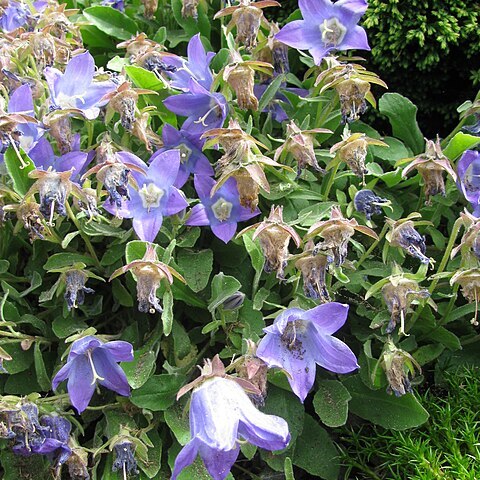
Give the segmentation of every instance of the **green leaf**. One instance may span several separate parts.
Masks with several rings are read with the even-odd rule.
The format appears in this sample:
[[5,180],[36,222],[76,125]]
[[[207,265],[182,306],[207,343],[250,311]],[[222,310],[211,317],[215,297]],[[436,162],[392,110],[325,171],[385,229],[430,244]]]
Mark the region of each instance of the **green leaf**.
[[284,464],[285,480],[295,480],[294,474],[292,461],[290,457],[286,457],[285,460]]
[[189,227],[188,229],[178,236],[177,241],[177,247],[190,248],[194,246],[201,233],[201,229],[198,227]]
[[289,430],[291,435],[291,444],[295,443],[298,436],[302,433],[304,421],[304,408],[296,396],[292,393],[273,386],[269,386],[269,390],[264,409],[264,413],[276,415],[286,420],[289,426]]
[[111,50],[115,50],[116,47],[113,39],[98,28],[93,25],[82,25],[80,28],[81,35],[84,43],[86,46],[93,47],[101,48],[106,51]]
[[446,347],[450,350],[458,350],[462,348],[460,340],[456,335],[445,328],[441,326],[435,328],[430,332],[428,334],[429,339],[440,343]]
[[258,111],[261,112],[265,110],[274,98],[282,84],[285,80],[285,75],[278,75],[268,86],[261,97],[258,104]]
[[14,375],[20,372],[27,370],[32,364],[34,360],[31,349],[26,351],[21,348],[20,343],[13,344],[5,344],[1,346],[13,359],[5,363],[5,367],[10,375]]
[[154,73],[143,68],[138,66],[132,65],[128,65],[124,67],[126,72],[130,79],[134,82],[137,87],[141,88],[155,91],[159,91],[165,89],[166,87],[165,83],[160,80]]
[[6,151],[4,157],[4,161],[7,171],[13,182],[13,188],[17,194],[23,197],[28,191],[33,184],[34,181],[28,177],[29,172],[35,170],[35,166],[32,160],[20,149],[20,154],[24,162],[27,166],[23,168],[21,162],[12,146],[10,146]]
[[177,258],[177,263],[189,287],[196,293],[201,291],[207,286],[213,267],[213,252],[209,249],[196,252],[183,249],[179,251]]
[[52,323],[52,329],[55,335],[59,338],[65,338],[73,334],[84,330],[88,327],[86,323],[77,316],[73,317],[70,315],[65,318],[61,315],[57,315]]
[[234,277],[225,275],[221,272],[214,277],[212,281],[212,296],[209,303],[208,310],[213,313],[216,308],[221,304],[228,298],[235,293],[241,288],[241,283]]
[[89,265],[94,265],[95,263],[93,259],[85,255],[74,253],[58,253],[49,257],[47,261],[43,267],[47,271],[60,269],[66,267],[72,266],[76,263],[83,263],[88,266]]
[[161,316],[162,321],[163,325],[163,332],[166,337],[171,333],[173,322],[173,302],[174,304],[173,294],[171,289],[167,288],[164,293],[163,298],[163,310]]
[[133,389],[137,389],[143,386],[147,381],[155,369],[155,365],[157,356],[154,351],[144,347],[141,349],[134,352],[134,359],[130,362],[122,362],[121,366],[125,373],[129,384]]
[[50,464],[43,455],[32,455],[27,457],[13,453],[10,449],[2,449],[0,452],[0,463],[3,468],[1,469],[3,473],[2,480],[38,479],[51,477],[49,470],[50,470]]
[[416,361],[422,366],[436,359],[445,349],[444,345],[438,344],[428,344],[430,345],[425,345],[419,348],[413,355]]
[[51,390],[51,384],[50,379],[47,373],[44,361],[39,342],[35,342],[34,349],[34,360],[35,370],[37,378],[38,383],[42,390],[43,391],[47,391]]
[[118,279],[114,279],[112,282],[112,293],[114,297],[119,303],[121,305],[130,308],[134,306],[134,302],[132,297],[130,293]]
[[458,132],[450,141],[447,146],[443,151],[444,154],[452,161],[453,161],[463,154],[465,151],[474,147],[480,143],[480,137],[468,134],[462,132]]
[[169,428],[174,434],[178,442],[183,446],[190,440],[189,418],[187,405],[188,397],[184,396],[176,402],[164,412],[164,418]]
[[120,40],[128,40],[137,33],[137,25],[132,19],[120,11],[108,6],[94,5],[83,10],[83,14],[87,20],[99,29],[100,31],[105,33]]
[[407,98],[397,93],[386,93],[379,99],[379,112],[387,116],[392,127],[393,135],[403,141],[412,150],[415,155],[422,153],[424,150],[424,137],[418,125],[416,117],[418,108]]
[[348,413],[348,403],[351,399],[351,395],[342,383],[337,380],[320,380],[318,383],[318,388],[313,401],[315,411],[325,425],[332,427],[338,427],[346,424]]
[[162,440],[159,434],[156,430],[151,430],[146,434],[148,438],[153,445],[153,447],[148,447],[147,458],[143,458],[137,454],[137,458],[139,458],[138,465],[141,470],[145,473],[147,477],[151,479],[156,478],[159,471],[161,467],[162,449]]
[[260,247],[257,243],[252,240],[253,232],[250,232],[243,235],[243,241],[246,249],[249,255],[254,269],[256,273],[254,279],[253,284],[253,288],[255,291],[258,284],[264,267],[265,259],[264,255]]
[[61,247],[64,249],[68,248],[67,247],[74,238],[80,233],[79,231],[75,231],[75,232],[68,233],[64,238],[61,243]]
[[83,223],[82,228],[83,232],[89,236],[94,237],[98,236],[103,237],[105,236],[110,237],[122,238],[130,236],[130,230],[125,231],[124,229],[107,224],[95,222],[91,222],[89,223]]
[[336,480],[339,478],[340,468],[339,454],[328,434],[311,416],[307,414],[304,420],[303,432],[296,442],[293,458],[293,464],[301,468],[311,475],[319,477],[326,480]]
[[385,390],[372,390],[365,386],[358,375],[346,378],[343,382],[349,391],[352,397],[349,404],[350,411],[362,418],[363,418],[383,427],[398,430],[404,430],[422,425],[428,420],[429,414],[412,394],[408,394],[398,397],[387,394]]
[[[209,38],[211,29],[211,19],[207,16],[208,8],[208,4],[200,2],[197,9],[198,17],[196,20],[191,17],[183,17],[182,13],[181,13],[183,5],[182,0],[172,0],[171,4],[174,18],[186,33],[188,39],[200,32],[204,37]],[[170,44],[173,42],[170,39]]]
[[155,375],[147,380],[147,382],[140,388],[133,391],[130,399],[133,404],[141,408],[145,408],[154,411],[163,411],[173,405],[178,391],[185,382],[186,378],[184,375],[174,374],[163,374],[159,375]]

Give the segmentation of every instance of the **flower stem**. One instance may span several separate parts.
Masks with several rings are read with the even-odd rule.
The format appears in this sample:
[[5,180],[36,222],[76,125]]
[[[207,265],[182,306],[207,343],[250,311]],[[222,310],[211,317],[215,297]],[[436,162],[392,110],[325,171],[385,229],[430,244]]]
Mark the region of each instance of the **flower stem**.
[[339,164],[338,162],[333,168],[329,177],[328,180],[324,195],[324,201],[328,201],[329,194],[332,187],[338,170]]
[[387,223],[385,223],[379,235],[378,240],[375,240],[372,244],[361,257],[356,264],[355,267],[358,271],[359,266],[366,260],[371,253],[377,246],[378,245],[385,235],[388,229],[389,228]]

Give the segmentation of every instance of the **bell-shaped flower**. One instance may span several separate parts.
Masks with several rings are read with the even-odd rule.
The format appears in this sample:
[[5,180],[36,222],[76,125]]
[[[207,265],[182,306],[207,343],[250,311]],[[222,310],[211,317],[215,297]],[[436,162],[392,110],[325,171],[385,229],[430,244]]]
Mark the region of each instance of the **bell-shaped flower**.
[[391,202],[387,199],[378,196],[371,190],[367,189],[363,189],[358,191],[355,195],[353,203],[356,211],[359,212],[364,213],[367,219],[370,220],[373,215],[378,215],[382,214],[381,206],[390,206]]
[[[274,451],[286,448],[290,440],[290,435],[287,422],[282,418],[272,415],[267,415],[257,410],[241,385],[250,382],[227,376],[218,355],[212,362],[207,364],[202,371],[203,375],[193,383],[197,385],[192,391],[189,416],[191,439],[183,448],[177,456],[171,480],[176,480],[181,471],[195,461],[197,454],[201,457],[207,470],[214,480],[224,480],[238,457],[241,442],[246,441],[261,448]],[[211,372],[216,366],[219,371]]]
[[163,63],[176,69],[167,73],[171,80],[171,86],[188,92],[190,88],[189,84],[191,79],[195,79],[205,89],[209,90],[213,81],[213,76],[209,66],[216,53],[212,52],[206,52],[200,38],[200,33],[191,38],[188,44],[187,50],[188,60],[175,55],[171,55],[163,57]]
[[186,129],[177,130],[169,124],[165,124],[162,131],[162,136],[164,147],[158,151],[162,152],[177,148],[180,152],[180,166],[177,177],[174,183],[175,187],[180,188],[186,183],[191,173],[203,176],[214,176],[214,171],[207,157],[202,152],[204,141],[200,139],[198,135],[191,135]]
[[[104,208],[111,213],[121,217],[133,219],[133,227],[139,238],[144,241],[153,242],[161,227],[164,216],[171,216],[186,208],[188,204],[183,194],[173,185],[177,177],[180,165],[180,153],[177,149],[164,152],[156,152],[152,157],[150,165],[146,170],[145,176],[137,172],[132,173],[138,185],[138,190],[129,188],[130,199],[122,201],[122,206],[118,208],[107,201],[103,204]],[[131,153],[129,157],[134,157]]]
[[467,150],[462,156],[458,162],[457,166],[458,178],[458,186],[461,191],[474,210],[473,215],[476,217],[480,217],[480,152],[472,150]]
[[347,318],[349,305],[331,302],[316,307],[306,311],[299,308],[289,308],[278,315],[272,325],[264,329],[266,335],[261,340],[257,349],[257,356],[267,363],[268,367],[278,367],[286,371],[288,375],[288,380],[293,391],[303,402],[314,383],[317,364],[330,371],[337,373],[348,373],[358,368],[357,360],[354,354],[346,344],[331,335],[343,326]]
[[211,92],[200,84],[195,79],[191,78],[188,85],[188,93],[182,93],[178,95],[173,95],[165,99],[163,104],[175,114],[187,117],[187,119],[183,125],[183,130],[188,131],[193,134],[201,134],[208,130],[221,127],[225,121],[228,111],[228,104],[223,94]]
[[[33,16],[29,3],[20,1],[13,1],[11,0],[2,6],[2,14],[0,17],[0,29],[5,33],[11,32],[25,25]],[[31,3],[32,6],[35,11],[40,12],[44,10],[47,4],[45,0],[41,0]]]
[[323,57],[333,51],[342,51],[352,49],[370,50],[365,30],[357,24],[367,8],[367,0],[340,0],[334,3],[330,0],[299,0],[299,7],[304,19],[291,22],[284,26],[276,36],[278,40],[294,48],[302,50],[309,50],[314,59],[315,64],[319,65]]
[[79,151],[72,151],[58,157],[54,154],[54,151],[49,141],[45,138],[41,138],[29,153],[29,157],[31,158],[38,169],[47,170],[50,168],[57,172],[64,172],[74,170],[72,171],[71,180],[78,182],[82,173],[89,160],[87,153]]
[[68,63],[64,73],[53,67],[48,67],[43,71],[49,88],[51,105],[55,109],[68,110],[74,113],[80,113],[88,119],[95,119],[98,115],[100,111],[99,107],[104,105],[108,102],[102,97],[116,89],[116,85],[110,81],[94,81],[95,65],[92,55],[88,51],[72,58]]
[[195,188],[200,199],[201,203],[194,206],[188,219],[185,225],[199,226],[210,225],[214,234],[224,242],[227,243],[234,237],[237,227],[237,223],[241,221],[245,221],[259,214],[260,210],[257,208],[253,211],[240,205],[239,195],[235,179],[230,177],[211,197],[211,192],[215,185],[215,181],[211,178],[207,176],[201,176],[195,175],[194,180]]
[[67,387],[71,403],[79,413],[83,412],[87,407],[93,395],[97,383],[124,396],[130,396],[130,388],[125,373],[116,362],[127,362],[133,360],[133,349],[130,343],[123,341],[104,342],[93,336],[86,336],[73,342],[69,353],[67,362],[58,372],[52,382],[52,386],[55,390],[61,382],[68,379]]

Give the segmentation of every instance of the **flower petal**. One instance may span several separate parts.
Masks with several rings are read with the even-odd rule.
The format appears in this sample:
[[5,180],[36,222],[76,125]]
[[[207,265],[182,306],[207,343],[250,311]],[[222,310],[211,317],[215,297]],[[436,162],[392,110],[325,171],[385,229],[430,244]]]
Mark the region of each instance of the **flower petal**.
[[72,366],[69,375],[67,387],[71,403],[79,414],[85,410],[89,403],[93,395],[95,388],[95,383],[93,379],[93,372],[86,355],[80,355],[72,361]]
[[333,3],[329,0],[299,0],[298,4],[300,9],[302,13],[303,18],[307,21],[312,23],[321,24],[324,20],[334,16],[335,8]]
[[175,214],[187,208],[188,207],[188,203],[185,198],[183,192],[174,187],[170,187],[170,194],[167,203],[163,212],[165,216],[170,216]]
[[228,243],[232,239],[236,232],[237,226],[237,222],[223,222],[211,225],[212,232],[214,233],[216,237],[223,241],[224,243]]
[[72,367],[72,362],[67,362],[57,373],[53,379],[52,382],[52,389],[55,390],[57,389],[59,384],[68,378],[70,371]]
[[159,187],[165,190],[172,186],[176,179],[180,165],[180,154],[179,150],[169,150],[162,152],[156,152],[151,158],[147,176]]
[[88,51],[84,53],[73,57],[68,63],[66,67],[65,72],[58,81],[56,94],[62,94],[68,97],[72,97],[86,93],[92,82],[95,71],[95,64],[92,56]]
[[29,85],[26,84],[19,87],[11,94],[10,99],[8,105],[8,113],[19,113],[21,112],[33,116],[34,112],[32,93],[31,89]]
[[201,204],[196,204],[192,209],[189,217],[185,224],[191,226],[205,226],[210,224],[209,218],[208,218],[205,206]]
[[143,214],[135,216],[133,219],[133,226],[136,233],[141,240],[149,242],[153,242],[155,239],[160,229],[163,222],[163,217],[162,212],[160,208],[155,208],[157,209],[152,209],[149,213],[146,209]]
[[349,29],[342,42],[336,47],[340,50],[354,49],[371,50],[368,41],[367,35],[364,29],[358,25],[353,28]]
[[309,24],[303,20],[298,20],[289,23],[282,28],[279,33],[276,34],[275,38],[279,41],[294,48],[301,49],[299,50],[311,49],[318,45],[322,44],[321,32],[318,25]]
[[335,302],[329,302],[318,306],[306,311],[302,314],[302,318],[312,322],[322,334],[330,335],[340,329],[345,323],[347,318],[349,307],[348,305]]
[[104,344],[99,348],[106,351],[111,357],[114,361],[119,362],[125,362],[132,361],[134,357],[132,345],[128,342],[124,341],[111,341]]
[[109,351],[99,348],[92,352],[92,359],[98,375],[104,379],[98,382],[105,387],[116,392],[121,395],[126,396],[130,396],[130,388],[125,374],[121,367],[115,362],[114,358],[107,352]]
[[198,452],[198,441],[195,439],[193,439],[185,445],[179,453],[176,458],[172,475],[171,480],[175,480],[182,470],[192,464],[195,460],[197,456]]
[[199,453],[204,463],[207,470],[214,480],[224,480],[228,475],[239,454],[239,447],[238,445],[231,450],[227,451],[217,450],[212,448],[205,444],[201,443],[199,447]]

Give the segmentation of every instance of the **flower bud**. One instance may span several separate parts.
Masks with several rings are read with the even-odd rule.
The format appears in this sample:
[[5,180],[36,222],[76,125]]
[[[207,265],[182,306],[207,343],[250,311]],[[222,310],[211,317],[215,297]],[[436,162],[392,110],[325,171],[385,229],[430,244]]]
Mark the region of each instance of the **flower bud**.
[[315,255],[309,254],[297,260],[295,264],[296,268],[300,270],[302,274],[304,286],[303,287],[305,296],[314,299],[318,299],[323,303],[330,302],[330,297],[325,283],[327,269],[333,261],[333,257],[327,254],[321,253]]
[[240,64],[229,70],[225,76],[228,83],[236,93],[238,105],[240,109],[245,110],[251,109],[256,111],[258,108],[258,100],[254,93],[254,70],[248,66]]
[[223,302],[222,306],[224,310],[229,310],[227,311],[239,309],[243,304],[245,298],[245,294],[239,291],[229,297]]
[[349,78],[336,85],[335,88],[339,96],[341,108],[342,119],[343,123],[352,122],[359,119],[360,115],[364,113],[367,107],[365,97],[370,91],[370,83],[367,82],[358,78]]
[[81,270],[69,270],[65,274],[66,291],[64,297],[66,301],[68,310],[70,311],[74,308],[78,308],[79,305],[83,305],[85,298],[85,293],[94,293],[94,290],[85,286],[88,276]]
[[394,393],[397,398],[411,392],[413,392],[410,380],[415,373],[416,367],[420,373],[421,371],[420,366],[410,354],[402,350],[397,348],[391,342],[386,345],[386,351],[384,352],[381,364],[386,374],[389,385],[387,388],[387,393]]
[[142,2],[144,6],[144,16],[148,19],[153,19],[157,11],[158,7],[158,0],[142,0]]
[[22,202],[17,209],[17,218],[22,221],[24,228],[28,231],[30,240],[32,244],[35,239],[45,240],[44,232],[45,232],[44,218],[40,211],[40,206],[35,202]]

